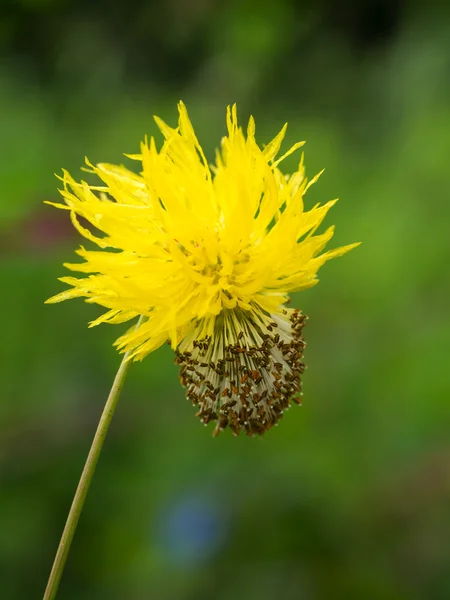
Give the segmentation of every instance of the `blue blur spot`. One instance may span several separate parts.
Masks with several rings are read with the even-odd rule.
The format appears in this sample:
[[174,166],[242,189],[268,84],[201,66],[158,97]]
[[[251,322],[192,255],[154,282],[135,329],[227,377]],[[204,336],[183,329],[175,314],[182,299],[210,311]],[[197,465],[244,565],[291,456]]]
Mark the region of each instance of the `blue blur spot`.
[[224,544],[226,536],[226,520],[223,510],[219,512],[211,498],[188,497],[190,498],[183,498],[169,507],[164,517],[160,530],[163,546],[170,560],[178,564],[189,566],[202,563],[209,559]]

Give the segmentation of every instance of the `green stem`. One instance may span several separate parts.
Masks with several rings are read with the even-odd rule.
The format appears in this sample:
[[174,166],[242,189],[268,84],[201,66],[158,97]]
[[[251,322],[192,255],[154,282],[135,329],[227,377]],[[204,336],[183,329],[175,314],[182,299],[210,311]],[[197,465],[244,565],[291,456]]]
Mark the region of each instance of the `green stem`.
[[[88,456],[84,466],[66,522],[48,581],[43,600],[51,600],[55,598],[73,538],[95,469],[100,454],[128,371],[132,361],[127,360],[130,352],[126,352],[123,358],[101,416]],[[138,322],[137,327],[141,324],[143,317]]]

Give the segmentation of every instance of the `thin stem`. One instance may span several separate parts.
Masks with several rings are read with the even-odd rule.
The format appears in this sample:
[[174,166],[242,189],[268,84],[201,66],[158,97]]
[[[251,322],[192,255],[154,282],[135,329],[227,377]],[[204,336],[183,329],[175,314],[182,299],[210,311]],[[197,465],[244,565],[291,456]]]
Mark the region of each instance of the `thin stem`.
[[[97,463],[100,454],[128,371],[132,361],[127,360],[130,352],[126,352],[123,358],[101,416],[93,441],[78,484],[61,538],[46,588],[43,600],[51,600],[55,598],[74,535]],[[136,327],[138,328],[143,319],[142,315]]]

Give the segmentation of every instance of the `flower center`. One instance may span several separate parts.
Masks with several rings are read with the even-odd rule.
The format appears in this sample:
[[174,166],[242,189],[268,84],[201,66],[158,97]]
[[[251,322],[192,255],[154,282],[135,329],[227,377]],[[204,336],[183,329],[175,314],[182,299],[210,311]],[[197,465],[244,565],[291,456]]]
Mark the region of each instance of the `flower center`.
[[197,414],[205,425],[212,420],[217,420],[214,436],[228,425],[236,436],[244,427],[249,435],[262,434],[280,419],[284,411],[289,408],[291,399],[300,405],[301,385],[300,377],[305,368],[302,359],[305,345],[301,335],[306,317],[298,310],[282,309],[279,313],[269,314],[253,304],[251,312],[238,309],[224,310],[216,317],[212,337],[198,337],[204,326],[201,321],[181,343],[177,352],[176,361],[180,366],[180,380],[187,389],[187,398],[200,408]]
[[[208,252],[208,244],[192,241],[188,248],[176,242],[176,250],[181,263],[186,270],[190,279],[199,285],[201,289],[211,297],[217,299],[219,308],[228,310],[238,308],[249,309],[249,298],[252,294],[250,285],[262,287],[258,282],[253,268],[249,268],[251,258],[248,247],[240,249],[235,253],[230,254],[223,250],[219,253]],[[216,238],[217,244],[220,245],[220,239]]]

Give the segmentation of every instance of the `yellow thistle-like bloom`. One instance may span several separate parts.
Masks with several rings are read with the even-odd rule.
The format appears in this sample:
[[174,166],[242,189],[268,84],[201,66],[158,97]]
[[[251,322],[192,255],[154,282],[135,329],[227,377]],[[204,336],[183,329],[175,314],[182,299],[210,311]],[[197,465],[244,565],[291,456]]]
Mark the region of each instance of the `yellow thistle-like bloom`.
[[50,204],[69,211],[73,226],[101,250],[77,250],[85,262],[65,265],[70,270],[88,274],[83,278],[65,277],[60,280],[72,287],[47,301],[52,303],[81,296],[110,310],[89,324],[126,322],[142,314],[147,320],[118,339],[116,346],[138,361],[170,339],[181,369],[181,379],[204,424],[217,419],[216,433],[228,425],[236,435],[243,426],[249,434],[260,434],[276,423],[292,399],[298,402],[304,343],[301,334],[305,318],[299,310],[284,308],[290,292],[308,288],[317,283],[317,270],[329,259],[346,253],[357,243],[322,253],[333,234],[333,226],[317,236],[316,231],[335,200],[304,211],[303,196],[320,174],[308,182],[304,173],[303,154],[297,172],[286,176],[278,169],[281,162],[305,142],[296,143],[283,156],[277,157],[287,126],[262,150],[256,143],[254,118],[249,119],[246,136],[238,125],[235,105],[227,110],[227,136],[223,139],[214,166],[208,164],[183,104],[179,104],[179,125],[175,129],[154,117],[165,139],[159,152],[153,137],[141,144],[141,154],[128,156],[143,163],[139,176],[123,166],[87,163],[88,169],[104,182],[95,186],[75,181],[65,170],[62,175],[64,204]]

